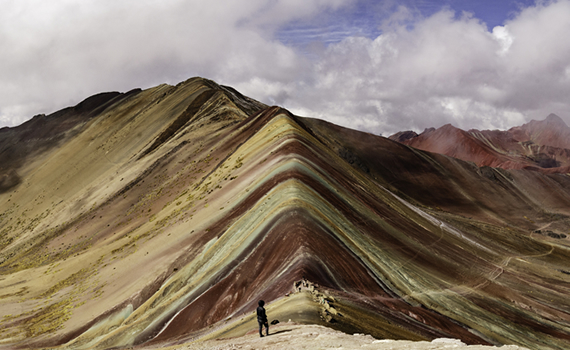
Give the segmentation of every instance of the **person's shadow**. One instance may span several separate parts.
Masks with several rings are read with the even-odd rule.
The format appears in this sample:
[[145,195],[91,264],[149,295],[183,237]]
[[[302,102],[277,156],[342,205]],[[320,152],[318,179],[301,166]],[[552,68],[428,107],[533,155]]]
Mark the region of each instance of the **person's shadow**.
[[268,336],[276,335],[279,334],[289,332],[293,330],[291,329],[284,329],[286,330],[281,330],[274,332],[270,333]]

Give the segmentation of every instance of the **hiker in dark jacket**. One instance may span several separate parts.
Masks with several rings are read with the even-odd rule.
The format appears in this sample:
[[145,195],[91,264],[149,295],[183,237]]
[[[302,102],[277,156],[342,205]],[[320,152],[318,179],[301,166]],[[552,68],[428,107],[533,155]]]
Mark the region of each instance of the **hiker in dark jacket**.
[[256,310],[257,314],[257,319],[259,326],[259,331],[260,337],[263,337],[262,330],[262,329],[265,324],[266,331],[266,335],[269,335],[269,326],[267,317],[266,312],[263,306],[264,306],[264,302],[265,301],[261,300],[258,302],[258,306],[259,305]]

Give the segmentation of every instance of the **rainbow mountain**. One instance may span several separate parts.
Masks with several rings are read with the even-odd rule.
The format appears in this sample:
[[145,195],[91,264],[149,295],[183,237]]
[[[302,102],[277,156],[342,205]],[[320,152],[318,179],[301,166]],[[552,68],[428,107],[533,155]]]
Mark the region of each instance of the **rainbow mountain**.
[[193,78],[175,86],[165,85],[122,93],[102,93],[51,115],[40,115],[17,127],[0,129],[0,348],[118,349],[134,346],[165,346],[194,340],[242,335],[257,328],[254,312],[258,299],[266,300],[269,319],[307,324],[320,324],[347,332],[368,333],[377,338],[428,340],[441,337],[458,338],[468,344],[511,344],[544,349],[567,349],[570,344],[570,240],[570,177],[566,174],[490,167],[415,148],[389,139],[290,114],[285,108],[267,106],[230,88],[202,78]]

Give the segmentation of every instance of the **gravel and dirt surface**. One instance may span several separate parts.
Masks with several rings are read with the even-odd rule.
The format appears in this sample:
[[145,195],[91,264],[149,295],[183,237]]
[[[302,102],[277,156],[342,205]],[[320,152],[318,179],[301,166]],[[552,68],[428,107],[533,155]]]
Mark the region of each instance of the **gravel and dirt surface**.
[[[359,334],[351,335],[322,326],[316,325],[300,325],[286,323],[270,328],[269,336],[260,338],[255,329],[244,336],[233,338],[202,341],[174,346],[161,349],[176,350],[199,350],[214,349],[218,350],[251,349],[280,349],[284,350],[313,349],[354,349],[385,350],[389,349],[396,350],[432,350],[447,349],[484,350],[499,349],[498,347],[477,345],[468,346],[456,339],[444,338],[439,338],[430,342],[426,341],[413,342],[400,340],[376,339],[369,335]],[[514,345],[506,345],[499,348],[503,350],[526,350],[528,349]],[[156,347],[149,347],[144,350],[160,349]]]

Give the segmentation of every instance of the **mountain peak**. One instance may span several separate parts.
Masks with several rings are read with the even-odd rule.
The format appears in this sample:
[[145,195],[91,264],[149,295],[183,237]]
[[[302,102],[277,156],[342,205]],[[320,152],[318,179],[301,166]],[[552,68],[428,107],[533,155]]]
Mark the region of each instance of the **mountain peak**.
[[413,138],[418,136],[419,135],[415,132],[410,130],[406,131],[402,131],[390,136],[389,139],[395,140],[396,141],[402,143]]
[[568,127],[566,123],[558,116],[555,114],[552,113],[548,115],[544,121],[548,124],[551,125],[556,125],[561,126],[566,128]]

